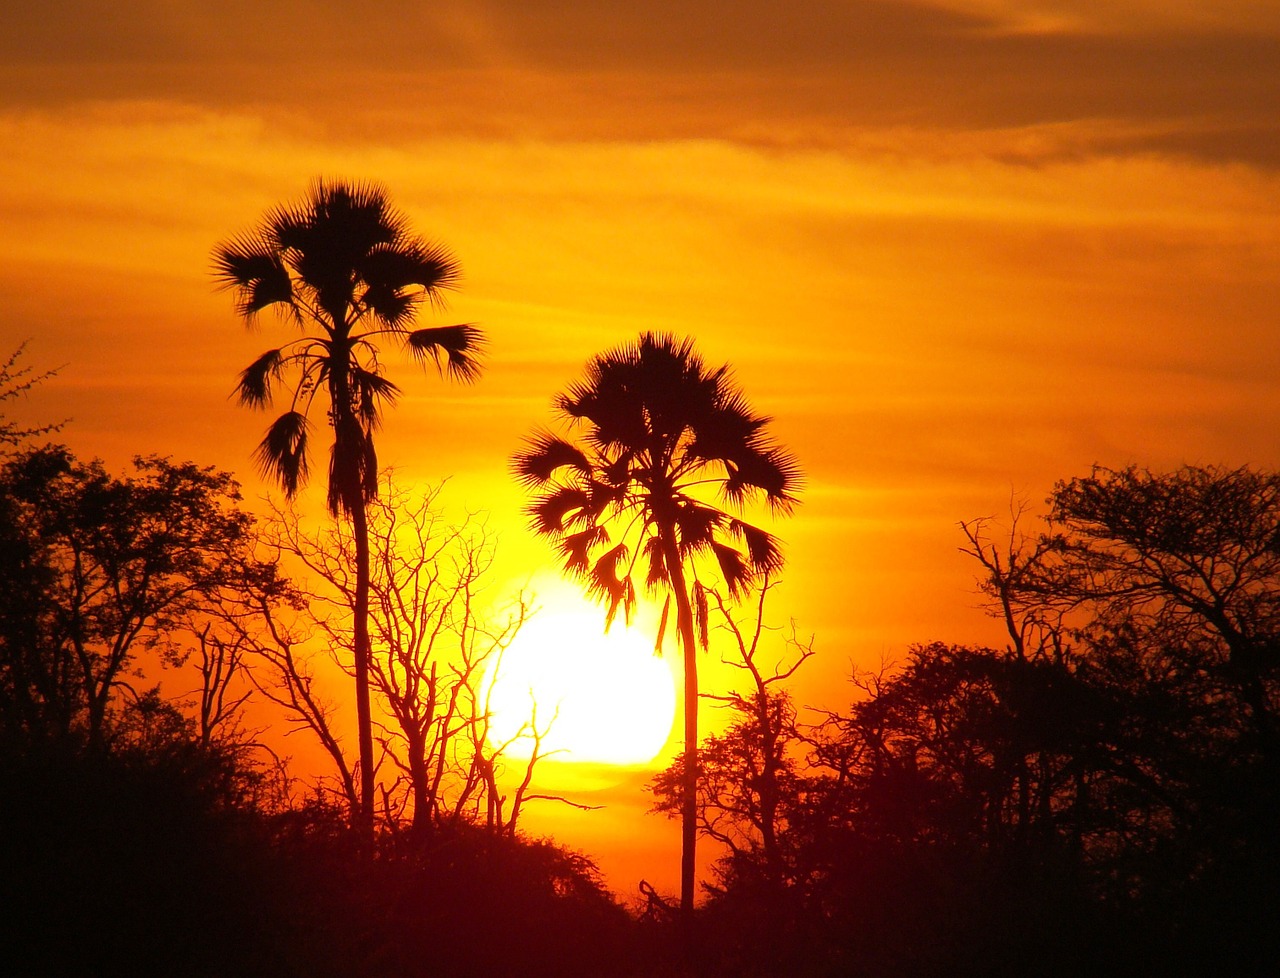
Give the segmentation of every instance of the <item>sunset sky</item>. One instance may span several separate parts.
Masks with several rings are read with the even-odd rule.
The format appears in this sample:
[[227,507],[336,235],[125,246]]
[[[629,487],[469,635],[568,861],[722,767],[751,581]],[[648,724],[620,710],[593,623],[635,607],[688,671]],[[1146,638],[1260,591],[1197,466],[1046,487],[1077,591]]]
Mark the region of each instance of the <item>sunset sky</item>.
[[[806,472],[801,507],[774,527],[787,542],[788,568],[770,610],[779,625],[793,619],[818,651],[794,684],[802,704],[836,708],[848,698],[847,676],[929,640],[997,642],[1000,634],[977,607],[973,567],[959,552],[958,520],[1006,514],[1019,499],[1039,509],[1056,480],[1087,473],[1091,465],[1280,464],[1280,6],[1270,0],[992,0],[646,3],[453,0],[431,3],[49,2],[0,12],[0,355],[29,338],[28,363],[61,372],[9,413],[26,422],[71,418],[61,437],[75,450],[119,468],[135,453],[165,453],[234,470],[252,502],[265,491],[249,460],[266,420],[227,397],[239,370],[286,332],[271,318],[247,332],[210,276],[210,250],[322,176],[380,181],[421,233],[452,248],[465,272],[447,307],[421,323],[477,322],[489,338],[486,373],[470,388],[391,360],[405,396],[382,433],[381,455],[405,480],[450,481],[444,497],[460,509],[485,509],[501,534],[497,591],[530,587],[547,606],[567,606],[549,547],[527,532],[508,458],[590,356],[650,329],[693,335],[708,362],[725,363]],[[627,893],[640,875],[672,888],[678,859],[677,825],[643,815],[642,770],[591,796],[610,807],[536,823],[600,858],[617,890]],[[733,677],[708,667],[711,689]]]

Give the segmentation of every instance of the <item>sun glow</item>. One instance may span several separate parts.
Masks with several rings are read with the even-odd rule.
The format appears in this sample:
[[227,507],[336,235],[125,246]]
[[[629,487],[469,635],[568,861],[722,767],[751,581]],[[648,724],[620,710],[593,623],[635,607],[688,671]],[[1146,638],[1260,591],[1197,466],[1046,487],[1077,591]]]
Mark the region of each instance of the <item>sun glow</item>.
[[491,738],[497,743],[512,742],[508,753],[528,757],[536,747],[529,726],[533,721],[543,733],[538,751],[563,761],[634,765],[650,763],[662,750],[670,735],[676,704],[674,679],[666,659],[654,655],[652,639],[617,622],[606,634],[599,610],[586,613],[541,613],[524,626],[500,663],[486,678],[492,716]]

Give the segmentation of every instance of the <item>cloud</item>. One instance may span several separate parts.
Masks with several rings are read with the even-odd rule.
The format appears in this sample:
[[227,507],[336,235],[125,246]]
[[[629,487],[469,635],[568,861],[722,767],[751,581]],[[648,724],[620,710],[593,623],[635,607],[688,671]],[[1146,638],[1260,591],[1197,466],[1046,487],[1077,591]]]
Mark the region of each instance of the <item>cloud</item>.
[[199,5],[152,0],[122,7],[99,0],[10,9],[0,40],[0,87],[9,106],[54,106],[87,99],[163,99],[262,113],[341,138],[406,142],[441,135],[566,139],[719,139],[759,145],[843,147],[869,130],[906,129],[967,133],[1105,122],[1127,138],[1061,146],[1069,154],[1158,153],[1276,166],[1280,147],[1280,27],[1264,6],[1239,0],[1197,17],[1202,4],[1176,3],[1164,14],[1148,0],[1129,0],[1114,8],[1085,0],[1015,4],[1007,0],[829,0],[796,6],[743,2],[617,4],[600,0],[517,3],[512,0],[457,0],[433,5],[308,3]]
[[1212,5],[1199,0],[936,0],[938,6],[990,20],[999,33],[1082,33],[1103,34],[1186,33],[1208,31],[1247,31],[1253,33],[1280,33],[1280,10],[1269,0],[1216,0]]

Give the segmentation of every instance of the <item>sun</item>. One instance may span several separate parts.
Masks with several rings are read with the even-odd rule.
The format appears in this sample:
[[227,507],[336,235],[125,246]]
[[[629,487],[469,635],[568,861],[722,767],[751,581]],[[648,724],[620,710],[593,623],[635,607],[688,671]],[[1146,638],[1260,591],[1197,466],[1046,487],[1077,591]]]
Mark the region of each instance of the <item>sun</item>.
[[620,765],[645,765],[659,755],[670,736],[676,705],[674,678],[667,660],[654,654],[652,639],[617,622],[606,634],[599,608],[580,612],[542,612],[524,625],[498,665],[486,675],[485,688],[490,690],[491,738],[498,743],[512,741],[508,753],[527,758],[535,746],[527,728],[536,707],[536,725],[545,732],[539,750],[562,761]]

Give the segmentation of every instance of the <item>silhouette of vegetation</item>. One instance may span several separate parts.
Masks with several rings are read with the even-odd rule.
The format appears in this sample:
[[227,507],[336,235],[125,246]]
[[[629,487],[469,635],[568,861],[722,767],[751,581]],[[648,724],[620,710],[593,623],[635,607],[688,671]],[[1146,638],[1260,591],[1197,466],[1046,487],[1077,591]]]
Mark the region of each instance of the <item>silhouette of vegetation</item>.
[[[510,836],[530,793],[538,752],[524,762],[525,776],[512,792],[498,785],[509,744],[492,738],[486,681],[527,617],[528,607],[519,597],[496,619],[481,606],[496,548],[485,521],[473,515],[456,524],[447,522],[438,503],[439,489],[415,493],[397,488],[387,476],[380,496],[369,502],[371,674],[382,775],[378,780],[382,826],[396,832],[407,819],[414,834],[427,835],[444,822],[478,821]],[[337,734],[333,712],[314,684],[314,660],[350,646],[355,595],[354,540],[342,523],[320,533],[307,532],[295,512],[277,509],[263,528],[262,543],[271,552],[292,559],[310,583],[276,595],[259,593],[245,606],[223,609],[221,639],[249,653],[257,689],[288,712],[291,722],[315,735],[332,760],[340,799],[349,807],[357,803],[349,759]]]
[[[279,577],[272,562],[256,561],[254,521],[239,509],[236,485],[224,472],[154,458],[137,460],[134,474],[120,479],[56,446],[15,452],[0,469],[0,767],[0,897],[9,910],[0,926],[6,961],[34,974],[350,975],[375,973],[484,975],[517,969],[535,975],[589,974],[630,940],[628,916],[605,890],[591,861],[558,845],[519,837],[510,816],[498,826],[460,805],[428,833],[414,832],[412,814],[391,803],[384,808],[391,827],[371,844],[323,796],[297,796],[285,772],[252,744],[240,726],[237,674],[264,670],[249,636],[262,621],[254,606],[303,612],[307,595]],[[154,672],[198,656],[199,698],[163,696]],[[489,544],[464,534],[451,540],[483,570]],[[404,617],[404,625],[434,621],[446,632],[459,620]],[[460,595],[478,578],[463,574]],[[429,520],[420,540],[435,540]],[[433,591],[416,592],[430,605]]]
[[[0,365],[0,404],[28,394],[35,386],[56,375],[56,369],[36,374],[31,366],[21,366],[20,362],[25,354],[27,344],[23,341]],[[0,413],[0,449],[7,449],[18,445],[25,440],[58,431],[63,423],[23,426]]]
[[469,324],[410,329],[422,302],[437,304],[459,276],[456,260],[443,249],[415,236],[379,186],[318,181],[303,201],[267,213],[258,229],[215,247],[214,264],[217,282],[236,293],[238,313],[251,323],[263,309],[272,308],[305,331],[302,337],[262,354],[242,372],[237,389],[242,404],[257,408],[269,407],[286,373],[292,374],[288,409],[271,424],[255,455],[264,473],[275,479],[291,498],[305,482],[309,471],[310,411],[318,394],[323,393],[332,434],[327,499],[330,512],[350,519],[356,550],[355,616],[352,648],[358,720],[360,807],[355,813],[368,836],[372,835],[375,805],[373,741],[369,686],[369,550],[366,507],[378,492],[378,469],[374,438],[385,407],[395,402],[400,389],[384,375],[378,356],[379,341],[391,338],[420,361],[429,357],[453,378],[470,382],[479,374],[480,330]]
[[227,474],[155,457],[135,459],[136,476],[114,479],[98,462],[80,463],[63,447],[20,450],[0,466],[0,599],[2,610],[0,677],[0,735],[22,741],[83,742],[96,750],[118,735],[123,717],[142,702],[147,692],[134,686],[135,662],[145,653],[175,664],[186,654],[174,636],[218,589],[238,586],[246,561],[243,546],[250,519],[238,510],[239,492]]
[[513,460],[517,474],[537,495],[529,509],[534,530],[555,540],[567,571],[581,579],[589,593],[605,602],[610,621],[621,607],[628,614],[636,599],[635,568],[640,564],[647,588],[667,591],[663,628],[673,599],[684,666],[686,793],[682,814],[681,904],[686,916],[693,911],[697,814],[695,805],[698,739],[697,633],[707,634],[707,593],[699,571],[700,558],[710,561],[733,596],[743,593],[761,575],[780,569],[783,558],[775,537],[719,507],[725,499],[736,509],[761,497],[776,511],[787,512],[793,504],[800,473],[792,456],[770,442],[764,432],[769,419],[753,413],[725,367],[708,369],[690,341],[646,332],[634,343],[597,356],[588,364],[586,378],[555,398],[556,413],[579,434],[572,441],[548,431],[535,434]]
[[[1002,650],[934,643],[915,647],[899,668],[854,676],[854,702],[807,725],[791,725],[780,706],[776,728],[804,739],[807,757],[783,780],[777,827],[786,885],[780,893],[762,888],[759,784],[764,743],[740,724],[707,747],[700,788],[705,833],[730,843],[706,912],[703,974],[1021,975],[1267,973],[1278,949],[1273,927],[1280,853],[1273,830],[1279,782],[1271,727],[1280,690],[1275,614],[1280,593],[1280,475],[1190,466],[1172,473],[1102,470],[1056,487],[1044,531],[996,542],[990,520],[964,524],[967,551],[979,561],[992,612],[1008,625],[1011,643]],[[679,791],[669,773],[656,784],[662,806]],[[738,771],[736,790],[725,792],[724,772]]]
[[[1280,946],[1275,930],[1280,851],[1274,828],[1280,797],[1280,475],[1248,469],[1098,470],[1055,487],[1044,525],[1027,534],[1023,512],[1005,530],[989,519],[960,524],[990,609],[1009,634],[1001,649],[934,642],[913,646],[900,664],[851,675],[847,705],[815,712],[787,688],[814,646],[764,624],[778,551],[769,535],[714,506],[702,492],[738,478],[728,498],[791,496],[796,474],[719,372],[706,372],[687,345],[648,338],[593,362],[593,374],[557,404],[584,423],[581,442],[538,434],[516,465],[541,491],[534,517],[613,615],[632,606],[636,562],[676,606],[683,653],[709,644],[741,672],[742,688],[708,699],[731,713],[730,723],[654,779],[656,810],[686,818],[722,851],[689,947],[689,910],[670,907],[649,887],[646,911],[631,915],[609,894],[588,857],[515,828],[528,785],[503,798],[494,773],[505,745],[491,744],[479,675],[524,618],[521,598],[500,621],[485,622],[477,601],[493,552],[483,521],[444,522],[434,498],[387,488],[365,500],[372,691],[383,703],[381,830],[371,839],[350,814],[361,798],[336,719],[311,671],[319,646],[352,646],[359,588],[354,525],[307,533],[287,509],[258,525],[226,472],[145,456],[119,477],[59,446],[0,446],[0,891],[3,960],[29,974],[599,976],[1014,976],[1271,974]],[[331,752],[338,790],[299,790],[288,760],[266,751],[244,708],[273,701]],[[195,676],[196,690],[167,696],[159,675]],[[286,555],[308,575],[295,583],[280,573]],[[755,439],[735,456],[728,449],[744,430]]]
[[[748,690],[703,697],[730,711],[734,718],[724,734],[708,736],[699,748],[700,773],[696,805],[701,833],[726,847],[739,874],[749,871],[758,878],[762,893],[786,886],[788,879],[782,844],[786,822],[786,800],[794,794],[800,740],[796,709],[785,685],[814,653],[811,642],[801,642],[793,632],[784,642],[782,659],[766,667],[767,650],[761,645],[775,631],[765,625],[765,602],[774,585],[767,580],[758,588],[754,620],[740,621],[723,595],[710,590],[712,615],[718,622],[716,630],[728,639],[721,660],[745,673],[750,682]],[[683,752],[650,786],[657,799],[654,810],[676,816],[684,809],[687,780]]]

